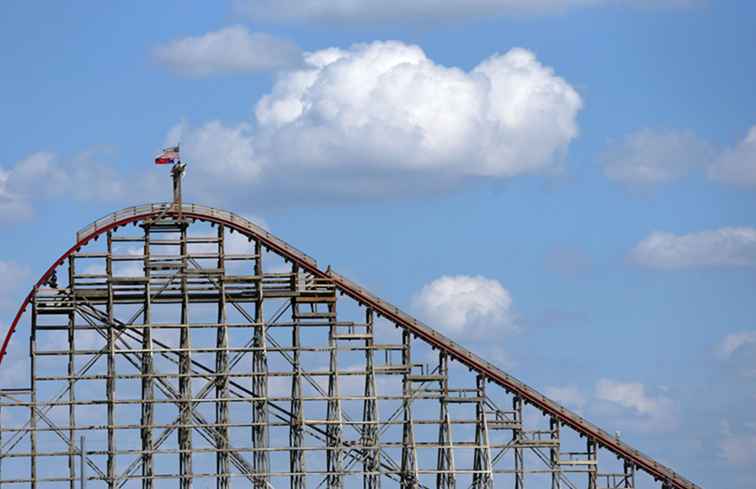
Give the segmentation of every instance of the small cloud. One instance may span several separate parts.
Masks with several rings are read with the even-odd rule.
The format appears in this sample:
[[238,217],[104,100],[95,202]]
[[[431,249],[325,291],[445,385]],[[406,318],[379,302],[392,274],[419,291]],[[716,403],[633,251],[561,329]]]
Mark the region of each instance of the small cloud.
[[0,220],[11,221],[19,221],[29,218],[33,213],[29,202],[17,193],[10,190],[9,185],[10,172],[0,168]]
[[552,386],[544,388],[544,394],[548,397],[562,404],[571,409],[573,409],[579,414],[581,414],[587,404],[588,400],[584,394],[575,386],[570,385],[566,386]]
[[191,171],[196,171],[204,177],[210,177],[221,182],[229,178],[237,183],[251,184],[258,179],[262,170],[261,162],[256,156],[251,137],[252,129],[250,125],[243,123],[233,127],[225,125],[219,121],[210,121],[199,127],[192,128],[183,123],[178,124],[169,130],[170,144],[182,143],[182,152],[192,164]]
[[629,260],[645,267],[663,269],[678,269],[715,266],[742,267],[756,265],[756,229],[747,227],[730,227],[681,235],[665,232],[654,232],[635,246],[629,256]]
[[600,156],[604,166],[604,174],[611,180],[630,186],[647,186],[671,182],[686,176],[691,169],[703,166],[711,160],[715,150],[707,143],[698,139],[692,132],[675,130],[661,131],[644,129],[628,135],[620,141],[611,143]]
[[624,383],[607,379],[600,379],[596,386],[596,397],[601,400],[609,401],[634,410],[639,414],[648,415],[658,410],[658,402],[646,395],[644,385],[640,383]]
[[747,465],[756,463],[756,423],[747,423],[743,428],[745,429],[733,432],[728,421],[723,421],[722,425],[720,443],[720,456],[733,465]]
[[756,331],[745,331],[729,334],[723,339],[719,346],[718,350],[721,356],[725,357],[729,357],[739,349],[750,344],[756,344]]
[[[127,194],[125,181],[110,160],[110,152],[105,148],[91,148],[71,158],[62,159],[53,153],[45,151],[36,152],[19,161],[7,168],[0,168],[0,221],[18,221],[32,216],[34,205],[38,202],[64,196],[84,200],[111,200],[123,197]],[[144,190],[154,188],[154,181],[148,176],[139,190]]]
[[431,325],[452,336],[473,339],[489,338],[496,333],[510,333],[516,331],[515,316],[512,309],[512,297],[499,281],[479,276],[459,276],[443,276],[425,285],[413,299],[413,306],[429,321]]
[[0,168],[0,220],[7,221],[18,221],[29,218],[33,215],[32,199],[35,195],[42,196],[50,192],[57,192],[63,187],[66,176],[57,163],[56,156],[51,152],[41,151],[32,154],[14,164],[7,169]]
[[678,407],[676,403],[669,398],[661,395],[657,396],[648,395],[645,384],[637,382],[625,382],[609,379],[600,379],[595,386],[594,397],[600,403],[595,406],[596,410],[617,418],[619,424],[631,430],[647,432],[652,431],[673,431],[679,424]]
[[725,149],[709,168],[709,177],[713,179],[726,183],[743,186],[752,186],[756,185],[756,126],[752,126],[749,130],[745,138],[741,141],[733,148]]
[[244,26],[236,25],[199,36],[175,40],[154,49],[154,55],[157,60],[176,72],[188,76],[199,77],[225,73],[235,73],[273,71],[300,65],[302,58],[301,50],[292,42],[263,33],[250,33]]

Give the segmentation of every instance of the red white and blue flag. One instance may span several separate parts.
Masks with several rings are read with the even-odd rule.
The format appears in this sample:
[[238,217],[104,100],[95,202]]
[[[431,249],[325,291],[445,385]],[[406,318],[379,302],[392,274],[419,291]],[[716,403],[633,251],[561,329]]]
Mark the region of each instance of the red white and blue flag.
[[155,157],[155,164],[161,165],[164,164],[171,164],[180,162],[179,147],[177,144],[177,146],[165,148],[162,153]]

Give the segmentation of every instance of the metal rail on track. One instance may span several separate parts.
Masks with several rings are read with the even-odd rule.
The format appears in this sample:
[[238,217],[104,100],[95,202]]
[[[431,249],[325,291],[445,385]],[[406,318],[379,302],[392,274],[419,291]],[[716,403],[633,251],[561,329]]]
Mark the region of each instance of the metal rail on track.
[[[325,271],[321,270],[314,259],[250,221],[231,212],[195,204],[183,204],[181,210],[186,218],[222,223],[242,233],[259,240],[267,247],[301,266],[315,276],[332,280],[339,290],[362,304],[370,307],[383,316],[472,369],[482,373],[486,377],[542,411],[632,463],[671,489],[702,489],[697,485],[601,429],[570,410],[551,400],[532,388],[391,304],[379,298],[357,284],[329,269]],[[39,281],[38,285],[44,283],[66,256],[107,230],[119,226],[175,212],[171,203],[157,203],[127,208],[113,213],[94,222],[77,233],[77,244],[57,261]],[[17,315],[6,336],[0,356],[1,362],[9,340],[29,300],[30,294]]]

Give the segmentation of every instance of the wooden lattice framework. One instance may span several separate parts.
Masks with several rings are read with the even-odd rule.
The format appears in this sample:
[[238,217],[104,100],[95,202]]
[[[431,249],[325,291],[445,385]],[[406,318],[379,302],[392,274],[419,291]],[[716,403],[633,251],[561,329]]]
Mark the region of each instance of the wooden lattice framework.
[[55,263],[32,290],[7,334],[0,358],[7,357],[12,333],[28,335],[28,365],[22,376],[27,384],[0,390],[0,487],[217,488],[455,488],[532,487],[605,489],[636,487],[636,474],[645,474],[666,488],[698,488],[694,484],[498,369],[488,362],[329,269],[322,271],[314,260],[249,221],[226,211],[179,202],[128,208],[101,219],[77,234],[77,243]]

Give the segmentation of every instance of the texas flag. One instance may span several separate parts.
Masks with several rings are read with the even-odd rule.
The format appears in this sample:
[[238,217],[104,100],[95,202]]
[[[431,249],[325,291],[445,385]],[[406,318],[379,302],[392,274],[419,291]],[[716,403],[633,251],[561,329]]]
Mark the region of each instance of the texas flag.
[[179,146],[165,148],[162,153],[155,157],[155,164],[161,165],[162,164],[171,164],[176,163],[180,161]]

